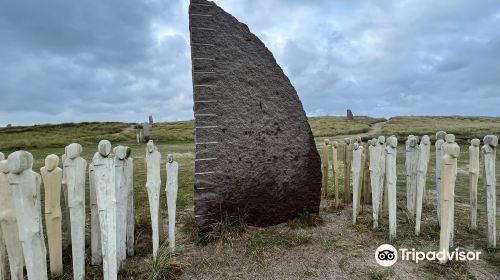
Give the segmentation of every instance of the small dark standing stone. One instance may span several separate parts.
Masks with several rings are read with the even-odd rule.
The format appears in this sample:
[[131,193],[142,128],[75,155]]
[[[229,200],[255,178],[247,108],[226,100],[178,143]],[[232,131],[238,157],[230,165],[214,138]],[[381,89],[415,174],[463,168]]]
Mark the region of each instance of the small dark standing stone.
[[353,120],[354,118],[352,111],[349,109],[347,109],[347,120]]

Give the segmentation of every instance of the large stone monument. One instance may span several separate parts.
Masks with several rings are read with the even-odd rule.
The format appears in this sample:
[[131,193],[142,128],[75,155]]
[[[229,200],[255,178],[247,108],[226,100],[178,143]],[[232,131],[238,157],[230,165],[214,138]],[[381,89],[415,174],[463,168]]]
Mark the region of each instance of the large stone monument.
[[215,3],[203,0],[192,0],[189,9],[194,100],[196,150],[195,167],[195,218],[200,231],[210,230],[210,225],[224,219],[237,220],[242,216],[250,226],[267,226],[277,224],[292,218],[302,211],[318,212],[321,193],[321,161],[304,111],[297,93],[271,53],[259,39],[249,31],[248,27],[220,8]]

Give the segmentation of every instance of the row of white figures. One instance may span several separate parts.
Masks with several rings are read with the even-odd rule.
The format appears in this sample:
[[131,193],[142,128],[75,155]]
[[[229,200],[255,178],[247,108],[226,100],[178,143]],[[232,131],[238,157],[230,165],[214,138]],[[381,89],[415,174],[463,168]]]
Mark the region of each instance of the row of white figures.
[[[378,227],[378,219],[384,203],[384,208],[389,210],[390,238],[394,238],[396,233],[396,186],[397,176],[396,172],[397,138],[393,136],[389,137],[385,144],[385,137],[381,136],[377,139],[368,140],[369,160],[374,228]],[[408,212],[416,219],[415,234],[419,236],[422,211],[422,206],[426,193],[426,184],[431,142],[429,136],[424,135],[420,142],[417,136],[410,135],[407,140],[405,149],[406,155],[406,202]],[[446,197],[442,197],[443,183],[443,158],[453,158],[458,156],[459,148],[454,135],[441,131],[436,134],[436,181],[438,222],[442,216],[443,203],[452,207],[446,215],[450,214],[450,233],[449,244],[453,245],[453,232],[454,208],[448,192]],[[498,137],[489,134],[483,139],[484,144],[482,148],[484,159],[484,181],[487,194],[488,230],[488,241],[489,247],[496,247],[496,235],[495,222],[496,218],[495,171],[496,147],[498,143]],[[477,229],[477,185],[479,174],[479,139],[473,139],[469,148],[469,174],[471,221],[471,228]],[[355,223],[360,207],[362,163],[364,159],[362,142],[357,138],[352,147],[351,177],[353,192],[353,223]],[[337,156],[338,142],[332,141],[332,166],[334,178],[336,204],[338,207]],[[448,165],[451,165],[453,177],[446,177],[448,185],[456,180],[457,166],[448,160]],[[323,158],[327,159],[329,142],[327,138],[323,151]],[[446,153],[446,146],[451,146],[450,155]],[[324,162],[323,167],[323,173],[328,172],[326,166]],[[345,142],[351,145],[351,140]],[[324,177],[323,185],[327,183]]]
[[[149,140],[147,144],[146,157],[145,159],[146,163],[147,175],[146,186],[148,195],[151,217],[153,248],[153,258],[156,259],[159,247],[160,221],[160,214],[159,210],[160,200],[160,195],[161,177],[160,172],[161,154],[152,140]],[[174,161],[173,157],[170,153],[167,157],[166,169],[167,173],[167,180],[166,189],[167,197],[168,219],[169,224],[168,228],[169,248],[173,252],[175,248],[175,224],[176,204],[178,188],[178,163]]]
[[[62,246],[60,194],[62,187],[70,218],[74,279],[85,279],[85,183],[87,163],[81,156],[82,149],[81,145],[74,143],[67,146],[63,158],[63,169],[59,168],[59,158],[56,154],[47,156],[45,166],[41,168],[41,176],[32,171],[33,157],[28,151],[18,151],[9,155],[8,160],[4,160],[4,155],[0,152],[0,261],[3,269],[7,255],[12,279],[23,279],[23,269],[26,265],[28,279],[47,279],[46,251],[42,227],[40,193],[40,185],[43,180],[45,192],[45,216],[49,248],[50,270],[53,275],[62,274]],[[134,232],[135,216],[133,190],[133,160],[128,147],[119,146],[114,149],[115,157],[111,156],[111,142],[104,140],[98,144],[98,150],[89,166],[89,180],[91,200],[91,260],[93,265],[99,265],[104,261],[104,279],[116,279],[118,270],[123,267],[125,257],[134,255]],[[159,228],[159,188],[161,184],[159,174],[161,156],[151,140],[147,147],[148,182],[147,186],[152,212],[153,228]],[[178,165],[169,154],[167,165],[167,188],[170,250],[173,251],[175,246],[175,215],[177,191]],[[156,232],[155,248],[154,257],[156,257],[160,233]],[[0,276],[5,275],[5,270],[0,268]]]
[[[396,231],[396,188],[397,176],[396,169],[397,147],[398,141],[396,137],[392,136],[387,139],[387,146],[385,136],[381,136],[377,139],[368,140],[369,158],[369,168],[371,183],[372,203],[374,228],[378,227],[379,214],[382,210],[382,206],[385,192],[387,199],[387,206],[389,214],[389,230],[391,239],[395,237]],[[353,193],[353,223],[355,225],[359,209],[361,186],[360,181],[362,169],[363,146],[358,143],[354,143],[351,170]],[[386,183],[384,187],[384,177]]]

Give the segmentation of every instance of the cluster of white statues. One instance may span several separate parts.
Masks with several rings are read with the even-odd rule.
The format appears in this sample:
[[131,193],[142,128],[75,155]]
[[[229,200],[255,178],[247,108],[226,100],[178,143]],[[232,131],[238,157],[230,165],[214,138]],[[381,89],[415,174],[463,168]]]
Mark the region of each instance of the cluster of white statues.
[[[352,198],[353,223],[355,224],[360,210],[360,196],[364,194],[363,183],[369,176],[371,197],[373,220],[373,227],[377,229],[379,219],[383,211],[387,211],[389,218],[389,234],[392,241],[396,236],[396,196],[397,174],[396,164],[398,139],[393,135],[386,140],[383,135],[376,139],[370,139],[365,147],[359,138],[354,141],[346,138],[344,146],[344,203],[348,204]],[[441,227],[440,249],[447,250],[453,245],[454,227],[454,191],[458,169],[457,164],[457,159],[460,153],[460,147],[455,141],[455,136],[439,130],[436,134],[435,148],[436,152],[436,166],[435,170],[438,222]],[[421,228],[422,206],[426,196],[426,182],[430,157],[431,141],[429,136],[425,135],[421,137],[409,135],[405,144],[406,206],[408,214],[415,219],[415,234],[419,236]],[[496,248],[496,195],[495,191],[496,183],[495,171],[496,149],[498,138],[492,135],[484,137],[482,151],[484,163],[483,175],[487,199],[488,241],[488,247]],[[471,229],[477,229],[477,187],[480,169],[480,139],[471,139],[469,150],[469,176]],[[337,156],[338,144],[335,140],[331,146],[332,153],[329,152],[329,139],[326,139],[322,151],[324,180],[323,182],[325,195],[327,194],[328,178],[328,159],[331,154],[335,197],[335,208],[340,206],[338,177],[339,167]],[[369,173],[362,171],[365,167],[369,168]],[[364,152],[368,148],[368,153]]]
[[[51,275],[61,275],[63,271],[62,252],[62,217],[69,212],[69,219],[74,279],[85,279],[85,190],[87,173],[89,177],[91,220],[91,265],[103,265],[104,279],[117,279],[118,271],[124,267],[126,258],[134,255],[134,233],[135,219],[133,170],[134,164],[130,148],[123,146],[118,146],[113,149],[109,141],[103,140],[98,143],[98,149],[87,169],[87,161],[81,157],[82,145],[75,143],[68,145],[62,158],[62,170],[59,166],[59,156],[52,154],[46,157],[45,164],[40,170],[41,176],[32,170],[33,164],[33,155],[26,151],[18,151],[10,154],[7,160],[0,152],[0,262],[0,277],[5,276],[7,257],[10,268],[10,279],[23,279],[23,269],[26,268],[28,279],[47,279],[46,249],[42,225],[40,189],[42,182],[45,192],[44,208]],[[148,141],[146,155],[147,177],[146,187],[148,192],[153,230],[153,255],[155,259],[158,252],[160,220],[159,203],[161,179],[160,174],[161,156],[153,142]],[[175,247],[175,217],[178,186],[178,164],[169,153],[166,165],[167,177],[166,187],[169,223],[169,245],[172,252]],[[61,193],[64,193],[65,205],[61,208]]]

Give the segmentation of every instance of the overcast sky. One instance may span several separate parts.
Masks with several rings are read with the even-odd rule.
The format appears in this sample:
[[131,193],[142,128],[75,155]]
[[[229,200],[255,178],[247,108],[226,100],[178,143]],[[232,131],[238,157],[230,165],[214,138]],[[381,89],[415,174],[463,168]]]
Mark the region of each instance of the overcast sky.
[[[308,115],[345,115],[345,108],[351,108],[355,114],[388,117],[398,115],[500,115],[500,2],[496,0],[391,0],[376,1],[286,0],[216,0],[215,2],[247,25],[271,50],[297,90]],[[36,1],[2,0],[0,4],[0,125],[94,121],[145,121],[151,113],[157,121],[187,120],[193,118],[190,56],[188,26],[188,0],[94,0],[76,1],[58,0]]]

